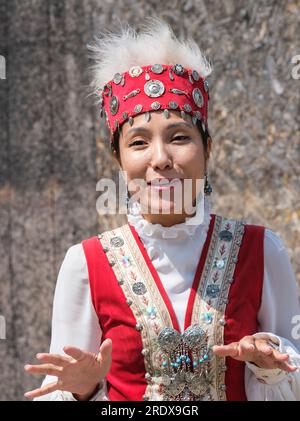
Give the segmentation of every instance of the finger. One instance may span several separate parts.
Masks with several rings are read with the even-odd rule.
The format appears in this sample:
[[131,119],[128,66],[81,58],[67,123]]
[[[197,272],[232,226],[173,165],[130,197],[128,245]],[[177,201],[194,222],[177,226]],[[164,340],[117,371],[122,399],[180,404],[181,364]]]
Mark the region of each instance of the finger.
[[281,353],[281,352],[277,350],[273,350],[273,355],[276,360],[283,361],[288,361],[289,359],[289,355],[285,353]]
[[285,371],[289,372],[293,372],[297,370],[298,369],[297,367],[290,364],[286,362],[282,361],[276,361],[275,364],[277,367]]
[[238,344],[237,342],[233,342],[233,343],[226,345],[215,345],[212,347],[212,351],[217,355],[222,357],[226,357],[228,356],[234,358],[237,356],[238,356]]
[[58,366],[56,366],[52,364],[42,364],[40,365],[26,365],[25,364],[24,369],[31,374],[35,374],[39,375],[43,374],[44,375],[48,375],[59,376],[61,373],[62,372],[62,368]]
[[51,383],[50,383],[42,387],[25,393],[24,396],[28,398],[33,399],[55,391],[58,390],[58,382],[56,381]]
[[98,361],[99,361],[102,363],[104,363],[110,360],[111,359],[112,347],[112,343],[111,339],[107,338],[101,345],[99,351],[99,357]]
[[86,353],[80,349],[72,346],[65,346],[63,349],[65,353],[73,358],[78,361],[83,359],[86,355]]
[[50,363],[55,365],[64,367],[68,365],[70,362],[70,358],[68,357],[66,357],[56,354],[42,353],[40,353],[36,355],[36,358],[44,363]]
[[255,343],[255,339],[251,336],[244,336],[239,342],[239,356],[241,357],[245,356],[245,358],[247,354],[252,353],[256,350]]

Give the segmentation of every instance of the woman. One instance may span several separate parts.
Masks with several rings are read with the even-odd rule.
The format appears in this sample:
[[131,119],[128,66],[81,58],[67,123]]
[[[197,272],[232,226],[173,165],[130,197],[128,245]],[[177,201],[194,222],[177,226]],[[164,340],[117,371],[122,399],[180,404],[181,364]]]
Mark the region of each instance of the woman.
[[[40,389],[25,393],[28,398],[61,400],[300,400],[299,352],[300,342],[292,323],[293,317],[299,314],[296,283],[287,253],[279,237],[267,228],[212,214],[209,199],[211,191],[207,174],[212,142],[208,132],[207,109],[209,96],[207,78],[212,69],[193,40],[178,41],[168,25],[154,18],[139,35],[131,27],[119,34],[107,34],[92,46],[96,61],[93,85],[100,99],[101,110],[110,129],[113,154],[127,177],[130,200],[127,217],[128,224],[70,247],[61,266],[55,292],[50,353],[36,355],[41,364],[24,366],[28,373],[47,375]],[[199,186],[199,180],[205,180],[203,192]],[[144,181],[140,190],[135,180]]]

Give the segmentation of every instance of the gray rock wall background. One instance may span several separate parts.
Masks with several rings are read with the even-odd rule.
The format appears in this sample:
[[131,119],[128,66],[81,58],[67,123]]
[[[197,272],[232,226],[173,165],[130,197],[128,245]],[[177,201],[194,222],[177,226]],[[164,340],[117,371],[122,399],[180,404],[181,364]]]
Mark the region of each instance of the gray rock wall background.
[[0,313],[6,320],[6,340],[0,340],[0,400],[23,400],[23,393],[39,385],[42,379],[29,376],[22,371],[24,363],[33,361],[36,353],[48,350],[50,340],[52,301],[58,270],[68,247],[100,231],[124,222],[124,217],[105,217],[97,215],[95,205],[98,194],[94,188],[99,177],[108,177],[116,173],[106,142],[107,131],[98,124],[92,101],[87,98],[89,78],[86,45],[98,28],[116,28],[118,19],[136,24],[154,12],[167,20],[178,34],[187,34],[194,37],[208,54],[215,66],[211,79],[210,125],[214,148],[210,165],[214,210],[228,216],[245,218],[251,223],[264,224],[279,234],[288,248],[298,282],[300,278],[300,116],[300,79],[292,79],[292,57],[300,53],[300,1],[192,0],[181,1],[137,0],[112,1],[108,0],[43,0],[0,0],[0,54],[6,58],[6,79],[0,81]]

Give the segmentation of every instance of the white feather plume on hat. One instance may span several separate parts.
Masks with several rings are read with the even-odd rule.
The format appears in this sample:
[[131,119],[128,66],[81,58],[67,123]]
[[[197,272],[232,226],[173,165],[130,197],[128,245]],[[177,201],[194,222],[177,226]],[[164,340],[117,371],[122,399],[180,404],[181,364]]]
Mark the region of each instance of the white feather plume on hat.
[[107,82],[113,79],[115,73],[120,73],[128,71],[133,66],[142,66],[154,64],[179,64],[197,71],[201,76],[206,77],[210,75],[212,71],[212,65],[203,54],[195,41],[190,38],[183,40],[176,37],[171,27],[164,21],[157,17],[147,17],[138,34],[138,32],[128,24],[121,26],[120,33],[108,31],[102,32],[94,38],[94,41],[87,46],[90,52],[90,57],[95,61],[91,68],[92,72],[92,77],[91,86],[94,94],[99,95],[99,92]]

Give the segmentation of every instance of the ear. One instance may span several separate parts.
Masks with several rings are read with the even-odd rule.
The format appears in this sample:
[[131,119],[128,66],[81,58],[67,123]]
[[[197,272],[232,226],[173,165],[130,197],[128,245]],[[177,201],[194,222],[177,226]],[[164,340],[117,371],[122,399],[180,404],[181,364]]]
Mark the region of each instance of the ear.
[[117,153],[114,149],[112,153],[113,158],[117,164],[120,169],[122,169],[120,158],[118,158]]

